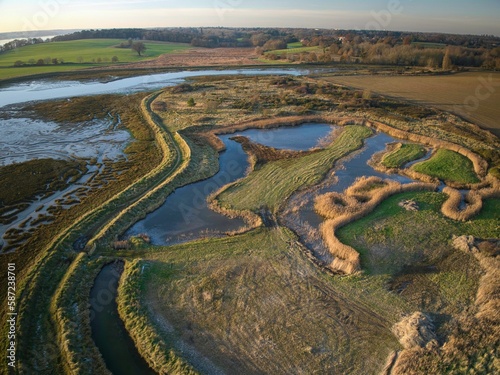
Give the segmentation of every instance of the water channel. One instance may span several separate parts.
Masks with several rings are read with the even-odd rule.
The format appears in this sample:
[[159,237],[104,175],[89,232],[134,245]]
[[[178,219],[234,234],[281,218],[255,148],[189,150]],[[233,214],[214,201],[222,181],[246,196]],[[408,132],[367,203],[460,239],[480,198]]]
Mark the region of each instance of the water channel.
[[90,294],[92,338],[99,349],[107,367],[114,375],[152,375],[156,373],[151,369],[143,358],[139,354],[132,340],[128,334],[118,313],[116,298],[117,294],[117,289],[120,277],[123,270],[123,263],[115,263],[104,266],[96,278]]

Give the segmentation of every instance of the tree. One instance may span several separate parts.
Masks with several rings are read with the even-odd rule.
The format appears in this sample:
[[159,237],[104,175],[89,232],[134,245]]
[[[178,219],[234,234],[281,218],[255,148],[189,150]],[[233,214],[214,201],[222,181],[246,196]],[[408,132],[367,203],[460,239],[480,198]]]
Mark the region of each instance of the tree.
[[450,55],[450,53],[449,49],[447,49],[443,58],[442,67],[443,70],[450,70],[452,66]]
[[20,60],[16,60],[18,61],[15,61],[14,65],[15,67],[19,67],[24,65],[24,62]]
[[192,97],[187,101],[187,105],[190,107],[194,107],[196,105],[195,101],[193,97]]
[[141,53],[145,51],[147,49],[144,43],[139,41],[138,42],[134,42],[131,47],[131,49],[137,52],[140,57],[141,55]]
[[111,60],[113,63],[117,63],[119,60],[120,59],[116,56],[113,56]]

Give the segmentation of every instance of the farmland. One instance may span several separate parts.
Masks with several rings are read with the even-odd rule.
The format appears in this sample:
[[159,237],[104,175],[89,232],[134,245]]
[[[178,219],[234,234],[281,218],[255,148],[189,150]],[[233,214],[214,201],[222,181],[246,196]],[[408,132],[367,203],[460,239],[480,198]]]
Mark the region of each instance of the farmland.
[[[168,54],[187,50],[190,46],[185,44],[145,41],[146,50],[141,56],[129,48],[116,48],[125,41],[118,39],[90,39],[71,41],[42,43],[16,49],[0,54],[0,79],[3,79],[35,74],[61,72],[80,69],[126,63],[138,62],[153,59],[163,54]],[[15,67],[17,61],[27,65],[20,67]],[[44,65],[36,65],[37,60],[44,60]],[[53,63],[52,59],[57,59],[57,64]],[[113,62],[113,57],[117,57],[117,61]]]
[[435,107],[458,114],[495,134],[500,136],[500,126],[498,120],[500,113],[500,73],[494,72],[472,72],[438,76],[386,76],[368,75],[328,77],[329,81],[374,92],[389,96],[406,99],[421,105]]

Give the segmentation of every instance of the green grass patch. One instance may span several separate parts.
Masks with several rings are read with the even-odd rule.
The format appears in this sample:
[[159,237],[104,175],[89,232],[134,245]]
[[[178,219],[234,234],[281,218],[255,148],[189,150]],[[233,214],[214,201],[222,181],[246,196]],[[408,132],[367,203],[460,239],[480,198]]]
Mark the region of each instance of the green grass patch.
[[[338,230],[337,235],[341,241],[354,247],[361,255],[363,269],[370,275],[390,275],[396,280],[412,283],[407,292],[407,299],[414,302],[416,309],[424,298],[429,311],[435,310],[440,313],[457,313],[474,301],[481,272],[473,256],[457,251],[451,247],[450,242],[453,235],[472,235],[479,238],[500,238],[500,219],[496,213],[500,208],[500,200],[496,199],[485,200],[483,211],[473,220],[463,223],[445,218],[440,212],[441,205],[447,197],[442,193],[416,193],[412,192],[396,195],[386,200],[369,215]],[[421,209],[417,212],[405,211],[397,203],[405,199],[414,199]]]
[[474,171],[473,164],[468,158],[453,151],[443,149],[439,149],[433,157],[427,161],[414,165],[413,168],[418,172],[426,174],[440,179],[446,181],[451,181],[461,183],[477,183],[479,180]]
[[[124,40],[116,39],[86,39],[71,41],[42,43],[23,47],[5,52],[0,54],[0,79],[44,73],[48,73],[82,69],[94,66],[104,66],[113,64],[112,59],[115,55],[120,63],[138,62],[158,57],[162,54],[176,52],[188,49],[190,45],[184,44],[150,41],[144,41],[147,49],[140,57],[135,51],[128,48],[114,48]],[[50,63],[43,66],[32,66],[40,59],[50,61]],[[28,66],[13,67],[17,60],[29,65]],[[58,59],[58,65],[52,63],[51,59]],[[59,63],[64,60],[64,64]]]
[[410,162],[418,159],[423,157],[426,152],[425,148],[419,145],[415,144],[400,144],[402,145],[393,151],[388,153],[383,157],[382,162],[383,165],[388,168],[399,168]]
[[411,45],[424,48],[424,49],[428,48],[432,48],[443,49],[447,47],[447,45],[443,43],[422,42],[421,42],[412,42]]
[[278,161],[268,163],[261,168],[253,172],[246,178],[238,182],[220,195],[218,199],[223,206],[241,210],[245,209],[256,210],[263,206],[276,210],[282,202],[294,192],[299,189],[311,186],[320,182],[328,171],[332,168],[337,160],[362,146],[363,140],[371,134],[371,130],[361,126],[347,126],[341,134],[334,142],[322,151],[299,158]]
[[302,42],[295,42],[291,43],[288,43],[287,45],[287,49],[294,49],[303,47],[303,46]]

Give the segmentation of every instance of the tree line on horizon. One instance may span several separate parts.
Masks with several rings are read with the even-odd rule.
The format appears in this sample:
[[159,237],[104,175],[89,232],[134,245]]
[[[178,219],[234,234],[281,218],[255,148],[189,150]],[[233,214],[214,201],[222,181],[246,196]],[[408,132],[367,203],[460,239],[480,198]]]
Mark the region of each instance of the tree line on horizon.
[[[253,47],[258,54],[273,60],[283,60],[313,63],[331,63],[336,62],[407,66],[422,66],[432,68],[441,67],[481,67],[489,69],[500,69],[500,38],[489,35],[466,35],[434,33],[363,30],[308,29],[298,28],[225,28],[221,27],[197,28],[185,28],[139,29],[138,28],[90,30],[84,30],[65,35],[56,36],[50,41],[64,41],[107,38],[126,40],[123,47],[129,47],[147,40],[190,44],[195,47],[215,48],[224,47],[228,48]],[[296,53],[292,50],[286,52],[272,53],[278,50],[286,50],[288,43],[300,42],[307,47],[319,47],[317,51]],[[0,47],[4,52],[24,45],[44,42],[35,38],[27,41],[15,41]]]

